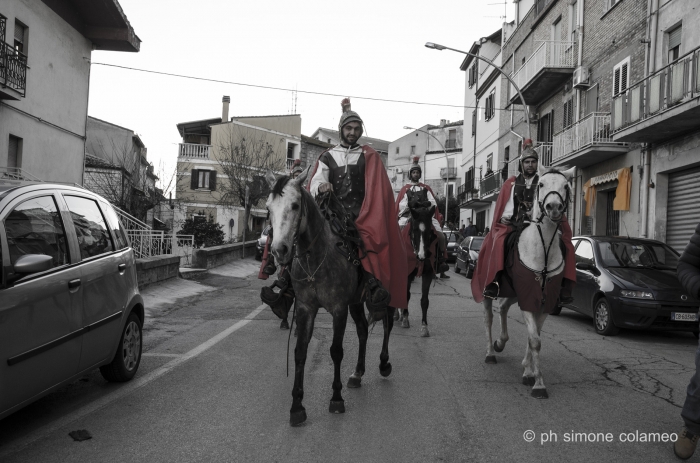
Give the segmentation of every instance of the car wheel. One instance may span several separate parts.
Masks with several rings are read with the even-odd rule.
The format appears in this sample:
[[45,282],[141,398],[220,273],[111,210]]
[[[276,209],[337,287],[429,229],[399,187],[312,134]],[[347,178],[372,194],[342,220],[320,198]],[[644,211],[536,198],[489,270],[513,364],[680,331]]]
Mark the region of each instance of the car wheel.
[[119,342],[119,347],[111,363],[100,367],[100,371],[102,375],[107,381],[114,382],[123,382],[131,380],[134,376],[139,367],[142,353],[142,322],[136,314],[131,313],[128,318]]
[[596,301],[593,313],[594,323],[595,329],[598,334],[610,336],[615,335],[620,331],[614,324],[609,303],[605,297],[602,297]]

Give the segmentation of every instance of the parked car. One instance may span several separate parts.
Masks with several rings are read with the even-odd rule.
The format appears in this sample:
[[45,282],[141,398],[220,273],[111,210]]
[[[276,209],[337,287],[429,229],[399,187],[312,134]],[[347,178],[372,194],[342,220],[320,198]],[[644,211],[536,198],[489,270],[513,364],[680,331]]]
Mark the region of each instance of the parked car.
[[587,236],[572,238],[575,249],[577,283],[573,292],[574,302],[565,307],[593,317],[596,332],[603,335],[615,335],[620,328],[689,331],[698,336],[698,314],[700,302],[687,294],[677,279],[676,272],[679,254],[664,243],[654,240],[624,237]]
[[460,244],[457,255],[455,265],[455,273],[460,273],[463,269],[467,278],[471,279],[477,262],[480,249],[485,237],[473,236],[465,238]]
[[271,226],[266,226],[263,230],[256,244],[256,253],[255,258],[258,260],[262,260],[262,258],[267,241],[269,233],[271,229]]
[[448,231],[444,232],[446,240],[447,262],[453,262],[456,260],[458,247],[461,240],[461,236],[459,235],[458,231]]
[[2,265],[0,276],[0,419],[98,367],[106,380],[120,382],[130,380],[136,373],[141,360],[144,305],[138,289],[134,253],[115,211],[105,199],[82,188],[56,184],[0,181],[0,261]]

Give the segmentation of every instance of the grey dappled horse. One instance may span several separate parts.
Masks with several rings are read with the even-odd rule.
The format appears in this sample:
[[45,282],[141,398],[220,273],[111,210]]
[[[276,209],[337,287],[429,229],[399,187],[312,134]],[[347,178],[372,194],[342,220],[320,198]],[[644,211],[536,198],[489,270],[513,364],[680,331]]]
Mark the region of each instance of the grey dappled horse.
[[[304,370],[309,342],[312,336],[315,318],[319,308],[324,307],[333,317],[333,339],[330,351],[334,366],[333,392],[329,407],[330,413],[345,413],[345,405],[341,394],[342,386],[340,371],[343,354],[343,339],[346,327],[348,311],[354,320],[359,341],[358,361],[354,372],[350,377],[347,385],[350,389],[360,387],[365,368],[365,358],[368,335],[368,323],[364,310],[364,297],[361,265],[356,265],[336,249],[341,238],[333,232],[310,193],[302,187],[308,176],[308,169],[293,180],[286,176],[278,178],[269,170],[265,177],[272,189],[267,202],[274,234],[271,250],[279,265],[288,267],[296,296],[296,322],[298,326],[298,335],[294,353],[295,371],[292,406],[290,412],[290,425],[299,425],[306,420],[306,413],[302,403],[304,392]],[[393,310],[390,306],[383,320],[384,334],[382,349],[380,356],[380,374],[385,377],[390,375],[392,368],[389,362],[388,343],[393,324]]]
[[[533,222],[522,231],[517,243],[517,248],[520,260],[525,267],[532,269],[540,282],[542,277],[541,269],[554,269],[547,272],[546,281],[564,271],[564,258],[560,244],[561,236],[559,226],[567,207],[566,201],[571,196],[569,183],[575,173],[575,167],[568,170],[560,170],[553,168],[546,169],[539,168],[539,183],[532,209]],[[528,333],[528,341],[522,365],[524,369],[522,379],[523,384],[532,386],[531,395],[536,398],[548,398],[540,367],[541,330],[547,315],[543,310],[531,312],[521,310]],[[491,329],[493,319],[492,300],[485,297],[483,302],[485,313],[485,323],[487,338],[487,350],[486,363],[496,364],[495,352],[502,352],[509,338],[507,328],[507,316],[509,308],[519,300],[515,297],[499,298],[500,309],[501,333],[497,341],[492,342]]]

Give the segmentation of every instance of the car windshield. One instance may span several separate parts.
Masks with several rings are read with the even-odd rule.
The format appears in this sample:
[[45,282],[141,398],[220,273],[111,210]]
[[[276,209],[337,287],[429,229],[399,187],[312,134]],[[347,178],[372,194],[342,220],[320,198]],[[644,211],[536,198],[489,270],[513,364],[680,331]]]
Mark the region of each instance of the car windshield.
[[635,241],[602,241],[597,243],[602,260],[603,266],[608,267],[649,268],[669,270],[675,270],[677,267],[679,255],[670,247],[662,243],[654,243]]
[[479,239],[474,238],[472,242],[470,250],[479,251],[481,247],[483,242],[483,238]]

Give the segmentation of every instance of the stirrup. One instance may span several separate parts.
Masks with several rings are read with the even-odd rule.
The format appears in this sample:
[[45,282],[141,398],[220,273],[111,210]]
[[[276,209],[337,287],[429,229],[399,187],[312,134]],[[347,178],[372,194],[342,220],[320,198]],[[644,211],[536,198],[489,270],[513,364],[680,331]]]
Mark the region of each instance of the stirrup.
[[[486,298],[494,300],[498,298],[498,295],[500,291],[500,287],[499,283],[494,281],[494,282],[488,284],[485,288],[483,292],[483,296]],[[496,285],[496,287],[495,294],[493,294],[493,289],[488,287],[492,285]]]
[[[295,297],[294,291],[286,281],[283,278],[281,283],[280,280],[276,280],[272,285],[261,288],[260,296],[263,303],[269,305],[275,315],[276,315],[281,319],[286,319],[287,315]],[[274,288],[276,287],[281,288],[279,292],[275,293]]]

